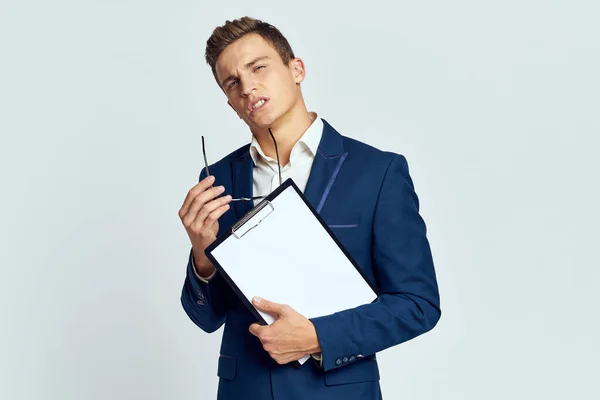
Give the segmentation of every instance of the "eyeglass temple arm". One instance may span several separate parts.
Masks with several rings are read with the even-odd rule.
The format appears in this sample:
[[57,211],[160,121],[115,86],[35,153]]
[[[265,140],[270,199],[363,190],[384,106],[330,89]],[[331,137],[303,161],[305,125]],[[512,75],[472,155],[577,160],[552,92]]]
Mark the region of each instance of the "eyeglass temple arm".
[[265,196],[255,196],[251,198],[244,197],[238,198],[232,198],[231,200],[232,202],[241,201],[249,201],[263,199],[267,197]]
[[[278,171],[279,183],[280,187],[282,185],[282,181],[281,166],[277,143],[271,130],[271,128],[268,128],[269,132],[272,139],[274,143],[276,154],[278,166]],[[202,149],[204,161],[205,163],[206,177],[210,176],[210,174],[208,164],[205,147],[205,140],[203,135],[201,136],[202,142]],[[263,197],[258,197],[261,198]]]
[[205,163],[206,177],[210,176],[207,159],[205,148],[205,140],[203,135],[202,138],[202,149],[204,161]]
[[282,181],[281,166],[280,159],[278,151],[277,143],[271,130],[271,128],[268,129],[271,137],[274,143],[276,154],[278,167],[279,183],[280,187],[282,185]]

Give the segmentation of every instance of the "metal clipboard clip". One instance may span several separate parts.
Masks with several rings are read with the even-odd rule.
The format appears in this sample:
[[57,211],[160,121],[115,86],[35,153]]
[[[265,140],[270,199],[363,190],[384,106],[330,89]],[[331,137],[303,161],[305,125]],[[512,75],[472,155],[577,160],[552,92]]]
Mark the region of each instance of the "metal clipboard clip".
[[[267,217],[274,211],[274,208],[270,201],[265,199],[260,203],[252,210],[236,223],[232,226],[232,235],[238,239],[240,239],[247,233],[251,230],[255,228]],[[255,218],[256,216],[257,222],[248,223],[251,219]]]

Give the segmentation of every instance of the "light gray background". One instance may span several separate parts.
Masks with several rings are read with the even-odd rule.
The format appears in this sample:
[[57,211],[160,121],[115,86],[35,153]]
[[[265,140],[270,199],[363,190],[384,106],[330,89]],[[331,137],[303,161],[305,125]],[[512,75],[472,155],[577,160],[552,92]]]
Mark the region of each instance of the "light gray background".
[[598,163],[600,93],[599,8],[597,1],[368,1],[363,4],[344,2],[225,1],[1,1],[0,12],[0,172],[1,176],[0,399],[210,399],[216,392],[216,360],[221,334],[206,335],[187,318],[178,302],[190,244],[176,213],[201,170],[200,134],[206,135],[211,163],[249,140],[249,132],[227,105],[203,59],[205,41],[217,24],[247,14],[279,26],[309,70],[303,89],[309,108],[318,112],[344,134],[407,157],[428,227],[439,280],[444,315],[436,328],[428,334],[379,354],[385,399],[598,399],[598,353],[599,214]]

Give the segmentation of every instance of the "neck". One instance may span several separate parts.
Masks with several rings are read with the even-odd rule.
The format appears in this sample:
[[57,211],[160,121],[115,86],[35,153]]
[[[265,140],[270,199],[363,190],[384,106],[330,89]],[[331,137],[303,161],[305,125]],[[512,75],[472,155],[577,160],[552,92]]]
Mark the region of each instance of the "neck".
[[[310,126],[312,122],[311,117],[302,101],[301,107],[297,107],[297,110],[292,110],[280,118],[270,127],[273,135],[276,141],[281,165],[285,166],[289,161],[292,149],[298,141]],[[275,160],[277,157],[274,144],[268,129],[264,129],[253,133],[260,145],[264,153]]]

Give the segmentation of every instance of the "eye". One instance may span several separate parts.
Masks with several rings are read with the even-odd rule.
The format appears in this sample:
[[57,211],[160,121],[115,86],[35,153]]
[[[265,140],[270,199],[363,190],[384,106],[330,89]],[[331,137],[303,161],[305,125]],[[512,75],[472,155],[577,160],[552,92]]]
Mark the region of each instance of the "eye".
[[233,80],[229,83],[228,88],[228,89],[232,89],[235,85],[236,83],[237,85],[237,81],[235,80]]
[[255,68],[255,72],[261,69],[266,68],[266,65],[260,65]]

